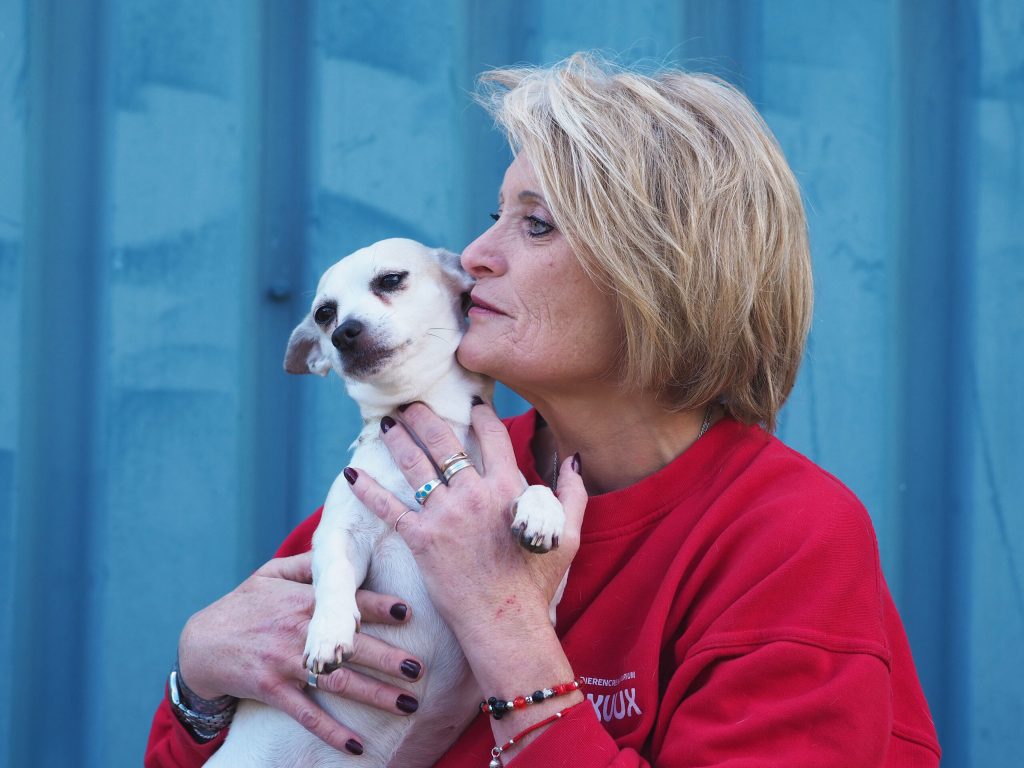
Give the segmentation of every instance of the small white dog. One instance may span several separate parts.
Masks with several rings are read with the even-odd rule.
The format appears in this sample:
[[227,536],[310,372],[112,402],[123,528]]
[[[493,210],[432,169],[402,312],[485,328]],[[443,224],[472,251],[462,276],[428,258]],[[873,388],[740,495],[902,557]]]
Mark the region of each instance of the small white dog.
[[[363,756],[350,756],[330,748],[282,712],[257,702],[241,701],[226,741],[207,765],[223,768],[366,766],[398,768],[433,765],[474,716],[480,695],[456,639],[431,604],[412,555],[401,537],[360,504],[340,474],[331,487],[313,542],[315,608],[306,643],[306,665],[316,672],[349,658],[360,619],[354,596],[358,587],[400,596],[413,610],[408,626],[368,624],[361,630],[422,658],[426,670],[421,680],[406,684],[420,703],[415,715],[403,717],[312,689],[308,692],[331,714],[365,738]],[[353,446],[352,464],[364,469],[412,509],[418,508],[414,495],[380,438],[380,420],[405,402],[422,401],[447,421],[478,468],[479,448],[469,426],[473,395],[490,398],[493,382],[458,366],[454,354],[466,326],[464,302],[472,283],[455,254],[403,239],[388,239],[357,251],[328,269],[321,278],[309,315],[291,334],[284,366],[290,373],[338,373],[360,408],[364,426]],[[561,533],[565,518],[560,504],[548,488],[532,485],[516,500],[513,531],[536,552],[550,550]]]

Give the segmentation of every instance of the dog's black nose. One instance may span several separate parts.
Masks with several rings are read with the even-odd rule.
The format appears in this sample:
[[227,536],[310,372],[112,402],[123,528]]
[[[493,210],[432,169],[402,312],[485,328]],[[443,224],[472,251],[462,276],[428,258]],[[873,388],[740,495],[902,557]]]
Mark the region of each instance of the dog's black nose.
[[340,351],[353,349],[356,343],[358,337],[364,328],[363,323],[356,319],[350,318],[339,325],[333,332],[331,337],[333,345]]

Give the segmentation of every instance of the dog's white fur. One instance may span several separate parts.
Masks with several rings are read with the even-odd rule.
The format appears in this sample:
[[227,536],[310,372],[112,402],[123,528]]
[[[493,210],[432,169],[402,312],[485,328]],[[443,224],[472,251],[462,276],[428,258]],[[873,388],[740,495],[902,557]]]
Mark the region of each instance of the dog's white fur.
[[[408,651],[425,663],[421,680],[403,683],[420,702],[416,714],[403,717],[315,690],[309,690],[324,709],[364,738],[365,754],[357,757],[334,751],[285,714],[257,702],[241,701],[227,740],[207,765],[217,768],[369,766],[432,766],[478,711],[479,692],[453,634],[431,604],[412,555],[402,538],[359,503],[341,474],[331,487],[313,543],[313,572],[316,605],[306,644],[307,667],[318,670],[349,657],[360,619],[355,600],[357,586],[400,596],[413,610],[407,626],[366,624],[361,631]],[[402,239],[389,239],[359,250],[332,266],[321,277],[309,316],[292,333],[284,365],[289,372],[327,374],[332,368],[344,379],[348,392],[358,402],[365,425],[355,443],[351,464],[370,474],[418,514],[429,514],[429,502],[421,513],[410,489],[380,438],[380,420],[405,402],[422,401],[448,422],[478,468],[480,450],[469,426],[472,395],[490,398],[493,382],[459,367],[454,354],[466,324],[460,303],[473,282],[460,267],[458,255]],[[541,549],[550,549],[565,522],[561,506],[547,487],[533,486],[517,499],[513,528],[523,542],[538,541]],[[352,350],[343,342],[335,349],[331,333],[349,318],[363,323]],[[384,276],[404,274],[397,289],[386,290]],[[333,319],[317,324],[317,311],[334,306]]]

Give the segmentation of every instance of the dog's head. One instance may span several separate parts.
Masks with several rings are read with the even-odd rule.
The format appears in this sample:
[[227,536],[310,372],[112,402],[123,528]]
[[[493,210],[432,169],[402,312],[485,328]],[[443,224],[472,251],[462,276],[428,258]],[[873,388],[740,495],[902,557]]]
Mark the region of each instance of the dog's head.
[[326,375],[332,368],[347,381],[406,390],[410,382],[433,382],[453,364],[453,356],[466,326],[464,302],[473,280],[461,267],[458,255],[441,249],[431,249],[410,239],[387,239],[356,251],[332,266],[322,275],[308,316],[292,331],[283,365],[288,373]]

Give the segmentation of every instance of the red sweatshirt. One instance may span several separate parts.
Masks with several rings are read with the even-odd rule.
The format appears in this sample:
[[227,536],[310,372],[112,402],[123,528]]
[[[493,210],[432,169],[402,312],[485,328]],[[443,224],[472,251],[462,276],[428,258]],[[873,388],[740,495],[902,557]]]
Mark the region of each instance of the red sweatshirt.
[[[504,757],[509,768],[584,768],[641,766],[813,767],[933,768],[939,764],[939,746],[902,626],[882,575],[871,521],[860,503],[840,482],[760,429],[725,419],[668,466],[633,486],[589,499],[579,550],[558,613],[558,635],[588,699],[522,749],[513,749]],[[201,766],[214,746],[197,747],[178,724],[165,699],[156,713],[146,766]],[[481,715],[437,764],[438,768],[477,768],[487,763],[494,741],[486,718]],[[532,411],[508,422],[520,467],[531,483],[539,483],[530,448],[536,414]],[[289,536],[278,555],[305,552],[320,515],[314,515]]]

